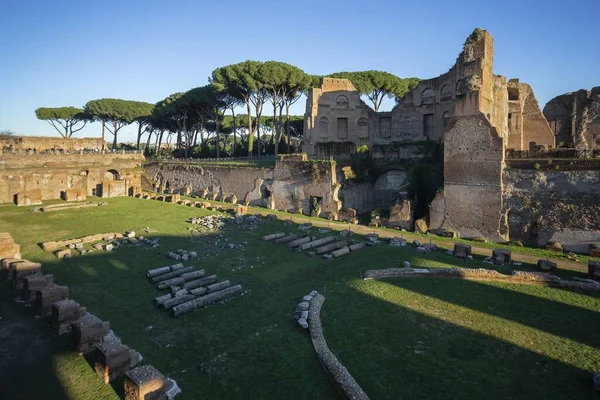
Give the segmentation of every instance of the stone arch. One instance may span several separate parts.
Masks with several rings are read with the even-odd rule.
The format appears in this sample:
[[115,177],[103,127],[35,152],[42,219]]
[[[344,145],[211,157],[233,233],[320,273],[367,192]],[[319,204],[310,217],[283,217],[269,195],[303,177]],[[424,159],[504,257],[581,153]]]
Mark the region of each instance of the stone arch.
[[452,89],[450,85],[448,84],[444,84],[440,90],[440,101],[447,101],[452,99]]
[[421,104],[434,104],[436,101],[436,96],[435,91],[431,88],[425,88],[421,93]]
[[349,98],[343,95],[339,95],[336,99],[336,108],[345,108],[345,109],[349,108]]
[[457,97],[462,95],[463,94],[463,90],[462,89],[463,83],[462,79],[459,79],[456,84],[456,87],[455,92]]
[[326,136],[328,135],[329,127],[329,120],[327,117],[323,116],[319,119],[319,132],[321,136]]
[[104,180],[109,181],[113,181],[120,180],[120,174],[117,170],[113,169],[110,169],[106,171],[104,175]]
[[375,182],[373,188],[374,204],[376,208],[388,208],[392,206],[398,198],[401,192],[406,190],[406,186],[408,182],[408,175],[406,171],[402,170],[388,170],[380,175]]
[[443,126],[444,130],[446,128],[448,124],[451,117],[451,113],[449,111],[445,111],[442,116]]

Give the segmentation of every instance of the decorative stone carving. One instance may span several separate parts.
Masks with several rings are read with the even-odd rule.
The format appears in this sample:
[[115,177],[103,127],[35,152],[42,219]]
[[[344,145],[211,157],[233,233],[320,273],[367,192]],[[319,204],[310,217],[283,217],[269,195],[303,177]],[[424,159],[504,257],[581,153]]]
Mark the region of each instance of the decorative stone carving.
[[336,102],[336,108],[340,108],[347,109],[349,108],[349,102],[348,97],[344,96],[345,95],[341,95],[337,97]]
[[434,104],[436,101],[436,95],[434,90],[430,88],[426,88],[421,94],[421,104]]

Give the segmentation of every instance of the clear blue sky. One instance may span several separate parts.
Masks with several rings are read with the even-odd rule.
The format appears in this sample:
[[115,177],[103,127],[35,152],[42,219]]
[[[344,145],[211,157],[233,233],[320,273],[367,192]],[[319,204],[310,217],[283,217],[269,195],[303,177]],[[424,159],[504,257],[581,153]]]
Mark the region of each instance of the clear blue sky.
[[[494,72],[509,78],[518,78],[532,86],[541,105],[559,94],[600,85],[600,0],[519,0],[375,1],[294,1],[122,0],[118,1],[2,0],[0,15],[0,128],[28,135],[58,135],[50,125],[35,118],[34,110],[39,107],[82,106],[91,99],[113,97],[154,103],[173,93],[206,84],[211,71],[217,67],[250,59],[284,61],[298,66],[311,74],[326,74],[342,70],[382,69],[402,77],[430,78],[446,72],[453,64],[467,36],[477,27],[488,30],[495,39]],[[99,135],[100,125],[96,123],[77,133],[78,137]],[[134,128],[124,128],[121,140],[133,140]],[[304,100],[292,110],[297,114],[304,113]]]

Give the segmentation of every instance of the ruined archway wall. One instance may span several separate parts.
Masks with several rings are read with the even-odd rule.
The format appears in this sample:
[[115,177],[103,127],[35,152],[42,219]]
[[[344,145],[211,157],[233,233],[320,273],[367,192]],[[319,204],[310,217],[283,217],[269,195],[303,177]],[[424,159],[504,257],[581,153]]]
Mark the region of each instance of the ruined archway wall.
[[142,154],[67,154],[63,155],[35,154],[28,155],[18,154],[0,154],[0,203],[13,203],[14,195],[21,191],[40,190],[42,200],[61,199],[61,192],[70,189],[83,189],[90,195],[97,184],[101,184],[104,178],[104,173],[110,169],[116,169],[121,173],[121,177],[128,180],[128,186],[140,186],[140,180],[141,168],[144,158]]

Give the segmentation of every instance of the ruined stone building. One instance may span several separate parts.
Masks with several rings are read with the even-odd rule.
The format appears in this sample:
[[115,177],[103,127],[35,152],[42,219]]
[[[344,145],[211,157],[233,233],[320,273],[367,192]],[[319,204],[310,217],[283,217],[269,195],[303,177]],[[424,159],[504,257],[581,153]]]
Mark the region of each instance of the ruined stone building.
[[558,143],[562,143],[566,146],[570,145],[579,149],[600,149],[600,87],[596,87],[589,91],[583,89],[576,92],[568,93],[558,96],[547,103],[543,111],[546,118],[549,123]]
[[551,148],[555,146],[554,136],[543,115],[530,86],[515,80],[501,82],[498,88],[494,87],[492,70],[493,50],[493,39],[486,31],[476,30],[468,39],[454,66],[446,73],[435,78],[420,81],[417,87],[408,92],[399,104],[390,112],[375,112],[364,102],[350,81],[344,79],[322,78],[321,87],[311,89],[308,94],[306,109],[303,149],[309,156],[335,156],[355,153],[358,145],[369,145],[372,157],[390,157],[405,158],[418,157],[418,150],[413,144],[427,141],[443,141],[450,121],[457,111],[456,106],[465,107],[464,100],[471,91],[483,91],[480,112],[487,118],[494,121],[501,129],[500,135],[505,138],[505,148],[524,150],[540,146]]
[[[88,195],[95,195],[103,197],[111,197],[132,195],[141,191],[141,175],[144,156],[138,153],[83,154],[74,150],[82,150],[77,147],[101,144],[101,140],[18,137],[10,137],[11,142],[25,147],[11,147],[11,152],[0,152],[0,203],[14,203],[18,205],[40,204],[42,200],[62,199],[67,201],[76,200],[85,200]],[[44,151],[58,149],[72,151],[65,153],[48,153]],[[27,152],[12,152],[19,149],[24,150],[36,149],[39,153]]]

